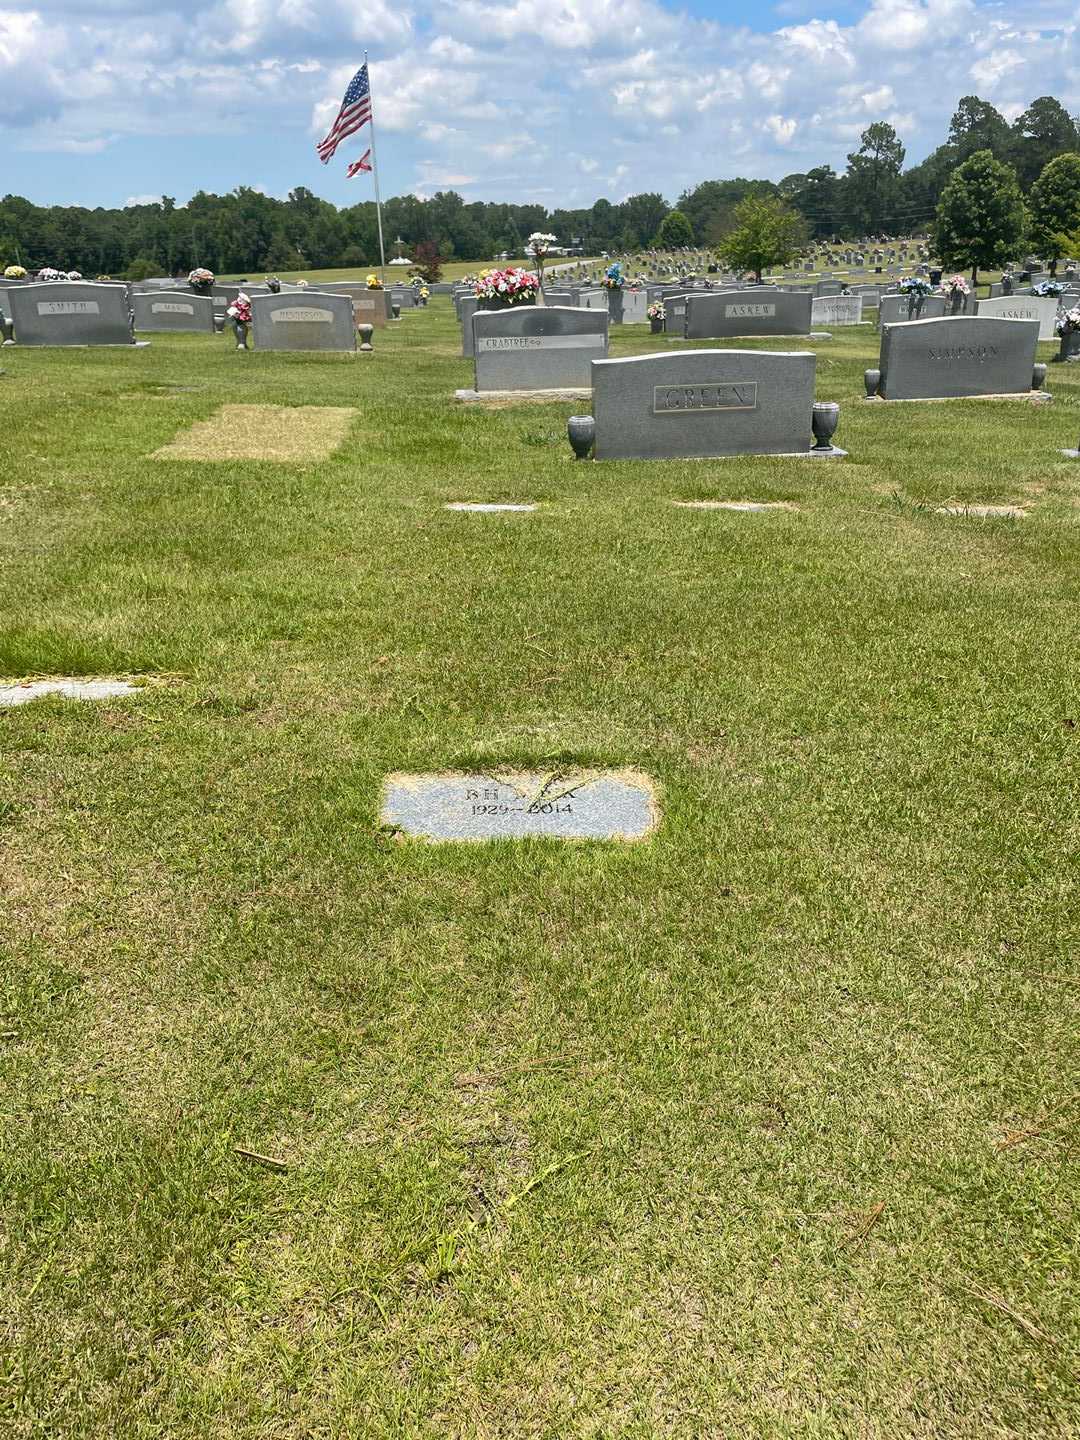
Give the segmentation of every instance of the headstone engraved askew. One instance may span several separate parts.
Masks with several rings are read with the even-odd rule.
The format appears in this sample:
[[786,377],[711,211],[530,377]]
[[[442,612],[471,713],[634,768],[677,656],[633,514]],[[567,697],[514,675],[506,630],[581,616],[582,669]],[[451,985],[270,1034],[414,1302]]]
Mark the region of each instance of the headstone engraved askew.
[[813,299],[809,291],[751,290],[690,294],[687,298],[685,333],[687,339],[725,338],[737,336],[810,334]]
[[525,307],[474,314],[472,322],[474,336],[476,392],[533,391],[588,388],[591,381],[590,363],[607,355],[609,318],[606,309],[587,310],[571,307]]
[[816,356],[812,353],[708,349],[636,356],[592,363],[596,460],[713,457],[742,454],[805,455],[812,453],[809,445],[813,423]]
[[1032,390],[1039,332],[1039,321],[977,316],[958,316],[883,325],[878,370],[866,372],[867,394],[889,400],[959,398],[983,395],[1016,395]]
[[981,318],[987,316],[1011,319],[1036,320],[1040,325],[1039,341],[1053,340],[1055,336],[1054,325],[1058,309],[1057,297],[1023,296],[1008,296],[1003,296],[978,301],[977,313]]
[[133,341],[127,286],[120,284],[101,284],[82,282],[47,282],[12,288],[8,290],[16,343],[20,345],[58,346],[131,345]]
[[484,841],[502,839],[550,838],[568,840],[643,841],[659,824],[659,805],[655,786],[644,773],[628,770],[522,771],[468,773],[392,774],[386,778],[380,811],[380,823],[413,838],[431,841]]
[[154,291],[133,294],[134,327],[136,331],[214,333],[214,304],[211,298],[183,292]]
[[275,351],[356,351],[356,339],[352,297],[308,290],[301,295],[294,292],[253,297],[251,306],[255,349]]

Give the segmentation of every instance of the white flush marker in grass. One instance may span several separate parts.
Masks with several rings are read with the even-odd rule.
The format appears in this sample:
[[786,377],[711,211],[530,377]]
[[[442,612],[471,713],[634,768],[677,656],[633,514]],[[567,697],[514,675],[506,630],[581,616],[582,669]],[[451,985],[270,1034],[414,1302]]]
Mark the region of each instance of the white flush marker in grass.
[[583,771],[511,771],[495,773],[392,774],[386,780],[380,813],[380,822],[414,838],[439,842],[547,837],[568,840],[610,840],[628,842],[644,839],[658,826],[659,812],[655,788],[647,776],[632,770],[591,770]]
[[537,510],[537,505],[533,503],[501,503],[479,502],[454,502],[446,504],[445,508],[450,511],[488,513],[499,512],[531,512]]
[[1011,518],[1015,519],[1026,518],[1027,512],[1023,509],[1015,506],[1003,505],[957,505],[953,506],[938,507],[936,513],[944,515],[980,518]]
[[0,708],[9,708],[21,705],[46,695],[59,694],[65,698],[83,700],[101,700],[138,694],[139,687],[120,680],[67,680],[44,680],[0,687]]
[[789,502],[736,501],[732,500],[693,500],[689,501],[675,500],[674,504],[683,508],[720,509],[741,512],[753,512],[777,510],[794,511],[798,508]]

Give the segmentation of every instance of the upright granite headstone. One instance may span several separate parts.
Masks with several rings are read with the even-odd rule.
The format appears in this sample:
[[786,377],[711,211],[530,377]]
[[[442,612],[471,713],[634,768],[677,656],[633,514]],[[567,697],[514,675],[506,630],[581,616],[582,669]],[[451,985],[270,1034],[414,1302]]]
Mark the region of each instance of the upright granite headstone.
[[778,352],[712,349],[637,356],[624,359],[594,361],[592,368],[596,459],[652,459],[724,456],[742,454],[806,454],[811,439],[816,357],[812,352]]
[[158,291],[135,293],[132,298],[135,330],[147,332],[181,332],[214,333],[214,304],[211,298],[187,292]]
[[830,326],[834,328],[861,324],[864,299],[862,295],[844,296],[837,294],[815,297],[812,304],[811,321],[812,326]]
[[943,398],[1022,393],[1032,389],[1039,330],[1039,321],[976,316],[958,316],[883,325],[879,363],[880,379],[873,383],[874,372],[867,372],[867,389],[888,400]]
[[726,338],[737,336],[772,335],[805,335],[810,334],[813,298],[809,291],[785,291],[763,287],[751,289],[688,295],[685,334],[688,339]]
[[10,288],[8,292],[16,342],[21,345],[54,346],[129,345],[133,343],[127,288],[122,284],[100,284],[85,282],[48,282]]
[[584,310],[576,307],[528,306],[492,312],[481,311],[473,316],[476,386],[477,393],[497,391],[528,391],[588,388],[591,382],[590,363],[607,355],[609,318],[606,310]]
[[1055,336],[1054,324],[1058,310],[1058,297],[1021,296],[1013,295],[1008,297],[1002,296],[978,301],[977,315],[1013,319],[1036,320],[1039,324],[1039,341],[1053,340]]
[[275,351],[356,351],[356,334],[352,299],[344,295],[334,295],[309,289],[300,294],[295,292],[252,297],[253,333],[256,349]]
[[879,305],[879,322],[880,326],[906,321],[910,318],[928,319],[944,317],[946,310],[946,302],[943,296],[928,296],[923,299],[921,311],[918,316],[909,316],[910,301],[906,294],[882,294]]

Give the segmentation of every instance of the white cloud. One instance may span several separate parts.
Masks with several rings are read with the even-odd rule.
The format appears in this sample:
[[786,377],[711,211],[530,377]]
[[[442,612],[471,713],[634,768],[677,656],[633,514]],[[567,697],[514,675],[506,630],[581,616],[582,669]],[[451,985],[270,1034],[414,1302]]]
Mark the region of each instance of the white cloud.
[[[771,32],[696,18],[669,0],[406,0],[193,0],[181,15],[172,0],[37,0],[36,10],[0,10],[0,112],[10,161],[29,150],[81,156],[104,201],[150,182],[180,188],[169,173],[122,177],[125,140],[179,140],[206,165],[192,183],[249,184],[253,160],[275,194],[301,184],[333,195],[339,167],[318,169],[310,144],[331,123],[365,43],[373,43],[372,78],[384,194],[461,185],[474,197],[520,199],[550,190],[558,204],[591,204],[597,192],[661,189],[670,197],[702,179],[736,174],[773,176],[828,161],[839,169],[866,125],[883,118],[898,126],[912,162],[942,140],[959,96],[976,91],[1013,119],[1036,95],[1055,94],[1070,110],[1080,110],[1080,34],[1073,0],[1030,0],[1017,23],[993,0],[870,0],[857,23],[834,18],[828,0],[787,0],[761,13],[785,16]],[[109,147],[109,162],[94,170],[94,156]]]

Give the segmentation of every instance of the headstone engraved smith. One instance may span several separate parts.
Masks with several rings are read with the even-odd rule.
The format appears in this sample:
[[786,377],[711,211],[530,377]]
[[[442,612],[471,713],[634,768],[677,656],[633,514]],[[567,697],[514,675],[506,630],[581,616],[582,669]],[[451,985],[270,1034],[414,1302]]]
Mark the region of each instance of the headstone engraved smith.
[[556,771],[447,774],[393,774],[386,779],[379,821],[412,837],[433,841],[474,841],[534,838],[633,841],[642,840],[655,829],[659,818],[656,793],[648,777],[633,770],[562,772]]
[[607,355],[609,318],[606,309],[586,310],[570,307],[529,307],[477,313],[473,316],[476,386],[477,393],[497,391],[533,391],[588,388],[591,378],[590,363]]
[[51,282],[10,288],[9,293],[16,342],[21,345],[63,346],[106,345],[129,345],[133,342],[127,287],[121,284],[100,284],[84,282]]

